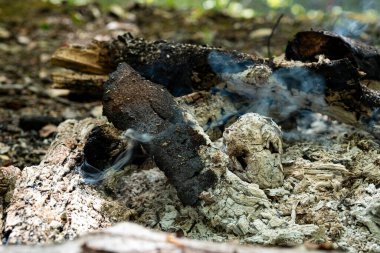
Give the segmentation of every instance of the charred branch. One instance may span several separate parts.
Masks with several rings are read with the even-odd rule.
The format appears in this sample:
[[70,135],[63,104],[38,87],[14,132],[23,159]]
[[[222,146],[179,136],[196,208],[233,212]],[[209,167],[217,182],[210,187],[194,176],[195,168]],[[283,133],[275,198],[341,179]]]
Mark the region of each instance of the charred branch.
[[205,144],[206,140],[189,125],[184,118],[181,110],[178,106],[169,92],[161,86],[144,79],[132,68],[124,63],[119,66],[116,72],[112,73],[109,80],[105,85],[105,89],[103,101],[104,110],[104,114],[118,129],[123,130],[133,129],[139,133],[143,133],[148,134],[153,137],[152,141],[148,143],[142,143],[142,145],[154,159],[159,168],[162,170],[176,189],[179,197],[184,204],[194,205],[198,200],[198,195],[203,191],[213,185],[216,179],[211,172],[201,173],[204,166],[202,161],[197,152],[200,146]]

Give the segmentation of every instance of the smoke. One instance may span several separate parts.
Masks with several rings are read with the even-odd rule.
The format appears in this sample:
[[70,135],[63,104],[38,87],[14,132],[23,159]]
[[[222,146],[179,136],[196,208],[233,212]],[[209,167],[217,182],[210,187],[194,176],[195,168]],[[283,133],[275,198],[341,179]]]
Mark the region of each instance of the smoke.
[[333,32],[334,32],[340,35],[348,37],[355,38],[359,37],[361,34],[365,32],[368,27],[368,24],[363,23],[359,21],[349,18],[344,14],[342,14],[336,21],[333,27]]
[[[209,61],[212,68],[221,78],[225,83],[225,90],[224,94],[231,94],[231,101],[237,93],[241,99],[236,103],[239,110],[233,113],[237,116],[250,112],[260,113],[259,114],[273,118],[277,122],[285,121],[290,118],[299,118],[297,128],[302,129],[305,133],[305,119],[315,119],[319,121],[320,117],[313,116],[308,116],[310,109],[322,111],[327,105],[324,99],[325,95],[325,81],[323,77],[303,67],[282,68],[273,72],[269,67],[263,64],[253,64],[250,66],[242,66],[241,64],[237,66],[224,64],[227,60],[230,64],[232,59],[227,59],[227,55],[220,55],[216,52],[213,52],[210,58],[213,60]],[[233,116],[230,112],[225,118],[217,120],[213,125],[217,125],[229,118]],[[315,124],[313,128],[321,132],[321,127]],[[222,63],[218,63],[217,58]]]
[[97,184],[101,182],[111,173],[118,171],[122,169],[130,162],[136,146],[140,143],[148,143],[154,138],[150,135],[145,133],[141,134],[132,129],[128,129],[121,134],[120,138],[127,141],[127,146],[116,158],[111,165],[104,169],[100,169],[95,167],[90,164],[85,160],[78,170],[84,179],[85,183],[90,184]]

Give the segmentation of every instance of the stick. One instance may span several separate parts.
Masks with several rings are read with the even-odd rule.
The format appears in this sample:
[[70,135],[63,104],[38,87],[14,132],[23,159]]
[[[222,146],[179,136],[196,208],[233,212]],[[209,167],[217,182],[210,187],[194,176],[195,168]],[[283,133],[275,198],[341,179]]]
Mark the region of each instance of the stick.
[[278,26],[281,21],[281,20],[284,16],[284,15],[282,12],[277,19],[276,22],[272,28],[271,33],[268,38],[267,41],[267,46],[268,58],[271,58],[272,56],[270,49],[271,45],[271,40],[274,34],[274,33]]

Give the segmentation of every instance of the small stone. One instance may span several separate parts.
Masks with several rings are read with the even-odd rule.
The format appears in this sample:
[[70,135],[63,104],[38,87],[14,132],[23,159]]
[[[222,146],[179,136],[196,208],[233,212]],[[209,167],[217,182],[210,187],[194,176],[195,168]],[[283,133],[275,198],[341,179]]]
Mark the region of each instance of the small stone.
[[0,154],[4,154],[7,153],[10,149],[11,148],[7,145],[1,142],[0,143]]
[[9,39],[11,35],[11,33],[6,29],[2,27],[0,27],[0,39]]
[[31,42],[30,38],[26,36],[21,35],[17,37],[18,44],[19,43],[23,45],[26,45],[30,43]]
[[282,220],[279,218],[275,216],[273,216],[272,219],[269,220],[269,226],[273,228],[276,228],[281,226],[285,223],[284,220]]

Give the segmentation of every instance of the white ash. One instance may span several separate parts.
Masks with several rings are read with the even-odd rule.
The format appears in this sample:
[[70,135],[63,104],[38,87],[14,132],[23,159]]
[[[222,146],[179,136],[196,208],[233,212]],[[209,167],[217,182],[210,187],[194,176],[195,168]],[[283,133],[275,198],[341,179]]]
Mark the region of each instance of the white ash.
[[254,113],[247,113],[241,117],[224,131],[223,136],[226,152],[233,161],[233,172],[246,182],[258,184],[261,189],[278,187],[282,186],[284,176],[281,162],[282,146],[281,131],[279,127],[270,119]]
[[[141,212],[136,220],[140,223],[169,231],[183,231],[187,237],[220,241],[236,239],[246,243],[256,243],[272,245],[294,245],[309,240],[315,243],[332,242],[333,247],[348,250],[349,252],[368,251],[376,252],[379,241],[378,235],[366,227],[378,227],[376,202],[379,197],[379,190],[371,181],[380,182],[379,158],[378,147],[370,135],[363,135],[346,128],[344,136],[338,136],[334,133],[323,133],[326,138],[322,145],[319,141],[289,144],[285,143],[283,158],[284,174],[284,183],[282,187],[262,190],[255,184],[244,182],[227,169],[229,165],[227,155],[221,151],[223,144],[220,140],[203,147],[201,154],[209,170],[214,166],[219,173],[219,185],[202,194],[203,201],[198,210],[188,207],[183,207],[179,202],[172,187],[157,180],[137,197],[129,202],[138,207]],[[127,182],[130,188],[138,187],[142,182],[132,178]],[[155,222],[149,221],[143,213],[150,213],[149,217],[155,217]],[[134,175],[150,175],[150,171],[141,171]],[[155,205],[150,204],[150,199],[158,199]],[[153,169],[157,173],[161,173],[162,181],[167,181],[160,171]],[[147,193],[154,194],[149,198],[145,197]],[[159,183],[163,188],[156,188]],[[125,198],[124,194],[119,198]]]
[[206,164],[205,169],[212,169],[218,173],[219,181],[216,187],[202,194],[202,205],[197,208],[182,206],[173,187],[168,183],[166,177],[150,162],[114,174],[104,187],[105,191],[84,185],[80,175],[75,172],[75,164],[89,130],[93,126],[99,123],[95,120],[86,120],[81,122],[69,121],[60,126],[58,137],[41,165],[25,168],[16,184],[16,188],[9,207],[6,211],[5,230],[11,232],[7,242],[32,243],[55,242],[75,237],[79,234],[105,227],[115,222],[133,217],[134,221],[155,228],[172,232],[183,232],[187,237],[217,241],[236,240],[245,243],[257,243],[271,245],[295,245],[309,240],[313,243],[331,242],[334,247],[353,252],[378,252],[380,243],[379,233],[380,161],[379,146],[370,135],[347,128],[339,134],[333,131],[322,131],[319,137],[326,139],[322,143],[314,139],[302,142],[284,143],[282,158],[284,178],[283,185],[276,188],[261,189],[257,184],[244,181],[233,173],[232,164],[227,154],[223,152],[226,148],[221,140],[214,142],[208,140],[208,144],[201,149],[200,153]]
[[267,65],[263,64],[259,64],[248,67],[246,70],[236,73],[225,73],[221,74],[221,79],[227,84],[226,89],[231,92],[239,94],[245,96],[254,96],[258,88],[262,88],[267,85],[270,77],[272,73],[272,71]]
[[228,96],[223,95],[219,92],[212,94],[208,92],[195,92],[188,95],[177,98],[177,100],[181,107],[185,109],[186,112],[192,114],[198,124],[212,140],[216,140],[222,136],[222,131],[218,128],[221,126],[225,126],[231,118],[238,113],[236,108]]

